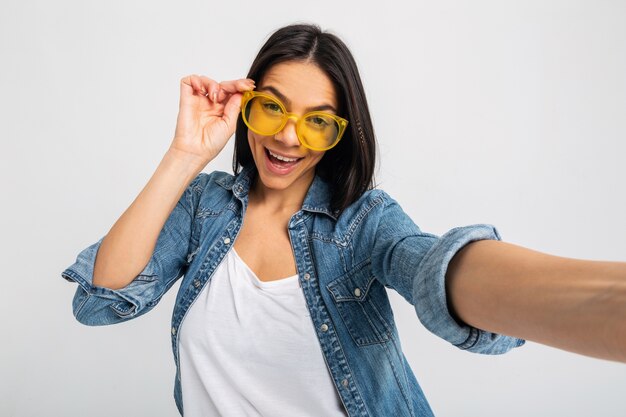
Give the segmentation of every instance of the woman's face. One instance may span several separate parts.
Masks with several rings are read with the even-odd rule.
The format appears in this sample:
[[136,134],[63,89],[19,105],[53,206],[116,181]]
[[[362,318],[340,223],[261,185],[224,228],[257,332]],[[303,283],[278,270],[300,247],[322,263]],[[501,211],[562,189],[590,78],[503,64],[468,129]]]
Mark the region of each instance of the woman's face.
[[[308,188],[314,177],[316,165],[321,159],[326,151],[313,151],[301,145],[296,134],[295,120],[290,119],[282,130],[272,136],[264,136],[248,130],[248,142],[262,183],[265,187],[278,190]],[[337,113],[337,101],[335,89],[330,79],[317,65],[300,61],[288,61],[270,67],[255,90],[270,94],[282,101],[288,112],[301,116],[314,109]],[[296,160],[292,162],[278,161],[270,152],[276,155]]]

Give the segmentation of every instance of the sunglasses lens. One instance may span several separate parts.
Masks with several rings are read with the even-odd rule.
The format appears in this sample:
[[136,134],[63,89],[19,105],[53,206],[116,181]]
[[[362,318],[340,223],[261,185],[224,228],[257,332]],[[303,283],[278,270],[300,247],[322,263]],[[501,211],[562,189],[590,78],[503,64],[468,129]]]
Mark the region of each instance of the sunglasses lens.
[[244,110],[244,120],[248,125],[251,128],[261,134],[266,135],[270,135],[276,133],[279,129],[283,121],[284,114],[281,106],[276,101],[266,97],[260,96],[256,96],[246,103]]
[[302,140],[304,142],[310,147],[319,149],[326,148],[334,144],[337,138],[340,128],[336,120],[324,114],[312,114],[300,122],[299,133]]
[[[284,108],[277,100],[265,95],[254,95],[244,105],[242,110],[244,122],[253,131],[262,135],[275,135],[284,125],[289,116],[285,112]],[[332,116],[327,113],[321,112],[313,112],[308,114],[303,118],[298,120],[296,129],[298,137],[304,145],[310,148],[318,150],[327,149],[335,145],[342,129],[338,121]]]

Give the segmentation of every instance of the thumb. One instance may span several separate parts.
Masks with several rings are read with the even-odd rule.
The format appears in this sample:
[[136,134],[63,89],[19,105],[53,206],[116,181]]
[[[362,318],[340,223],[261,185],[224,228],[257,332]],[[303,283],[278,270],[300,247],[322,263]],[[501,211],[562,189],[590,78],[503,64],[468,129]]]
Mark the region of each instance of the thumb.
[[227,125],[229,129],[234,131],[238,115],[241,109],[242,94],[238,93],[234,93],[229,99],[225,106],[224,111],[222,118]]

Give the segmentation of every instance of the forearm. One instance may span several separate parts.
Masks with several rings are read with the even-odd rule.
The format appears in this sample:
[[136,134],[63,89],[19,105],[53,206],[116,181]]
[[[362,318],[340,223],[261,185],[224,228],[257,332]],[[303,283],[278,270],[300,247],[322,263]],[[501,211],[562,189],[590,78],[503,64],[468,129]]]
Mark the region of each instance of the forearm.
[[93,285],[117,289],[125,287],[145,268],[154,250],[159,235],[167,219],[191,181],[201,172],[202,168],[195,165],[185,158],[183,154],[170,150],[164,156],[151,178],[133,202],[115,223],[105,237],[98,251],[94,267]]
[[554,256],[500,241],[483,240],[468,244],[451,260],[446,276],[446,284],[450,308],[463,321],[478,328],[534,341],[578,353],[595,357],[626,362],[626,262],[591,261]]

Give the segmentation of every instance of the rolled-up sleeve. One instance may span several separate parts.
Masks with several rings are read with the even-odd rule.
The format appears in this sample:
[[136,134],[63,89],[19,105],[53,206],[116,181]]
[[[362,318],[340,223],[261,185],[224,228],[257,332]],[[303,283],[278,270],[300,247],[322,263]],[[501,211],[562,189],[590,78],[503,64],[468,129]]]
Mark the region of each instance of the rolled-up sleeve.
[[68,281],[78,283],[72,304],[73,314],[80,323],[93,326],[113,324],[141,316],[149,311],[156,305],[167,290],[187,271],[189,253],[193,248],[192,229],[194,208],[196,204],[194,190],[206,174],[202,172],[189,184],[167,219],[158,237],[154,251],[146,266],[126,287],[116,290],[93,285],[93,274],[96,257],[104,237],[80,251],[74,263],[61,272],[61,276]]
[[383,192],[383,207],[376,233],[372,258],[373,274],[386,286],[394,289],[413,305],[419,319],[428,330],[459,348],[477,353],[488,354],[501,354],[526,343],[523,339],[494,333],[473,327],[454,318],[449,308],[446,293],[445,278],[448,265],[455,254],[468,243],[484,239],[501,240],[501,236],[493,225],[479,224],[453,228],[441,236],[423,232],[419,228],[392,198]]

